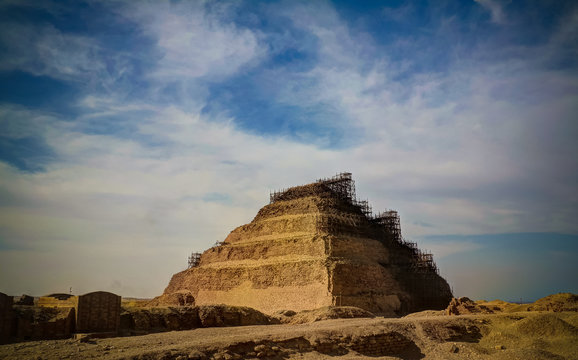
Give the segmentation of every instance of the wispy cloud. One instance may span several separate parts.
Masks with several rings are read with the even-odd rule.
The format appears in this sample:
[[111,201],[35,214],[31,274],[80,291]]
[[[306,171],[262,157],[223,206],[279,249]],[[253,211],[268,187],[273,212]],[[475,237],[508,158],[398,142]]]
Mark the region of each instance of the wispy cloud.
[[172,81],[187,78],[194,79],[198,78],[217,79],[232,75],[242,68],[259,62],[267,53],[267,48],[260,43],[258,34],[249,29],[238,26],[226,18],[227,7],[207,2],[166,2],[152,3],[124,3],[120,10],[122,16],[138,24],[142,32],[156,41],[158,61],[152,75],[159,81]]
[[3,24],[0,33],[0,42],[10,55],[2,57],[0,61],[0,71],[20,70],[37,75],[47,76],[67,80],[85,80],[93,78],[98,74],[102,74],[106,69],[104,63],[97,61],[99,49],[92,39],[76,35],[65,34],[50,25],[24,25],[16,23]]
[[483,7],[490,12],[492,22],[499,24],[504,24],[506,21],[506,17],[503,9],[502,4],[495,0],[473,0],[479,4]]
[[[545,212],[559,218],[572,211],[575,203],[563,200],[575,197],[570,189],[562,196],[557,192],[565,187],[562,183],[576,177],[566,171],[578,167],[575,159],[562,155],[572,148],[570,136],[576,130],[572,120],[577,94],[570,89],[577,82],[574,74],[554,72],[526,61],[525,57],[541,50],[530,48],[522,53],[489,61],[483,59],[486,47],[468,49],[469,59],[450,64],[447,72],[418,74],[399,81],[399,69],[391,65],[387,57],[359,55],[386,53],[371,39],[358,34],[353,35],[347,26],[330,7],[315,4],[290,13],[296,25],[316,35],[319,42],[320,59],[314,68],[294,79],[287,75],[287,92],[281,92],[282,99],[293,103],[324,102],[336,108],[346,116],[333,124],[358,130],[350,133],[359,142],[346,163],[368,165],[352,166],[363,179],[379,178],[383,189],[393,194],[401,208],[410,209],[410,217],[437,224],[423,209],[430,209],[433,217],[444,213],[450,217],[454,227],[464,220],[458,231],[471,230],[493,232],[503,229],[559,229],[559,222],[554,225],[546,218],[538,214]],[[517,208],[518,204],[538,201],[542,205],[534,211],[527,207]],[[496,208],[517,215],[504,217],[494,213],[492,208]],[[291,85],[292,80],[311,85],[305,88]],[[496,192],[488,203],[488,188],[494,188]],[[565,231],[577,231],[569,221]],[[542,197],[546,194],[558,200],[549,201]],[[414,200],[415,196],[427,196],[427,200]],[[551,138],[545,135],[545,131],[557,133]],[[426,52],[429,50],[416,47],[415,51]],[[318,17],[311,17],[312,13],[323,13]]]
[[[112,260],[122,254],[130,258],[136,247],[143,266],[146,260],[155,263],[161,258],[167,260],[155,267],[160,272],[154,286],[150,286],[143,295],[152,296],[161,292],[166,276],[183,268],[188,251],[206,249],[238,225],[247,222],[268,199],[268,189],[303,182],[312,168],[302,168],[302,158],[309,158],[312,166],[319,166],[321,174],[335,172],[326,164],[336,161],[335,154],[280,139],[270,140],[240,132],[232,124],[211,123],[198,114],[188,114],[174,108],[158,109],[155,114],[139,125],[139,131],[163,142],[162,148],[112,135],[82,133],[76,130],[82,126],[77,123],[73,126],[55,118],[50,118],[47,125],[59,131],[43,132],[43,136],[58,156],[58,160],[47,165],[42,172],[23,174],[15,168],[3,164],[1,168],[0,192],[5,205],[0,209],[0,230],[3,249],[19,249],[0,253],[1,262],[6,265],[41,251],[48,252],[44,260],[51,264],[71,264],[68,257],[87,258],[80,249],[92,248],[90,257],[97,254],[112,261],[99,276],[110,280],[123,271],[124,264]],[[83,289],[82,279],[63,275],[56,266],[51,274],[77,289]],[[42,114],[27,113],[27,118],[43,118]],[[274,175],[286,173],[283,185]],[[216,193],[228,201],[207,201],[215,198]],[[49,292],[51,284],[36,291]],[[12,282],[7,278],[1,278],[3,285]],[[32,271],[20,276],[32,276]]]

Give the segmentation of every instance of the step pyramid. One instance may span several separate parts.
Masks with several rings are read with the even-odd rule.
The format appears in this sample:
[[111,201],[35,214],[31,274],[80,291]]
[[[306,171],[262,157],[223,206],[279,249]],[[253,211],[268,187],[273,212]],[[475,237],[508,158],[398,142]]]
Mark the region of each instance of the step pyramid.
[[246,306],[268,313],[284,310],[300,311],[333,305],[340,306],[356,306],[378,314],[399,314],[427,309],[444,309],[453,297],[449,285],[439,274],[431,254],[420,251],[415,244],[402,239],[398,213],[392,210],[377,214],[372,213],[367,202],[356,199],[354,182],[350,173],[341,173],[334,177],[272,193],[269,204],[261,208],[251,223],[235,228],[226,239],[203,253],[191,256],[188,269],[174,275],[160,299],[176,299],[178,294],[186,294],[196,305],[219,304]]

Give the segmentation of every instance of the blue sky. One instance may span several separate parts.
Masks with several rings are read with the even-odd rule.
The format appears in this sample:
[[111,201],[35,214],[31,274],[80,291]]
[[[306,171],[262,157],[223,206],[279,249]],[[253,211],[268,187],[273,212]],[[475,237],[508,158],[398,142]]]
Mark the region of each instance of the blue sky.
[[161,293],[172,274],[184,268],[190,251],[204,251],[239,225],[247,223],[268,200],[269,190],[302,184],[343,171],[353,172],[360,198],[368,198],[375,211],[393,207],[401,213],[403,234],[434,253],[435,259],[457,295],[488,299],[531,300],[559,291],[578,292],[578,144],[578,4],[573,1],[123,1],[4,1],[0,1],[0,292],[37,295],[69,290],[79,293],[101,289],[129,296],[151,297]]

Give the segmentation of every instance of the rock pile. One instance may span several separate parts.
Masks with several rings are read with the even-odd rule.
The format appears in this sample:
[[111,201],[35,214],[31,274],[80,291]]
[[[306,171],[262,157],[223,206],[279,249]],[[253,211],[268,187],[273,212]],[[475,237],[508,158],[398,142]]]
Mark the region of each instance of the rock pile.
[[222,305],[203,305],[205,306],[155,307],[125,308],[121,314],[121,332],[125,335],[137,335],[158,332],[183,330],[187,330],[199,328],[216,327],[258,325],[266,325],[279,323],[279,321],[251,308]]
[[488,314],[494,313],[494,311],[488,307],[484,305],[480,305],[466,297],[461,297],[459,298],[452,298],[449,305],[446,309],[446,314],[449,315],[479,314],[479,313]]

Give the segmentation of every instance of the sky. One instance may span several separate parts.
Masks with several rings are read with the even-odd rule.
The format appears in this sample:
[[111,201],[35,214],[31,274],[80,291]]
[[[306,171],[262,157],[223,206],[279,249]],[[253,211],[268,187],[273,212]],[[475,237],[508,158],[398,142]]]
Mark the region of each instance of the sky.
[[134,298],[159,296],[173,274],[186,268],[188,254],[208,249],[238,226],[249,222],[269,200],[269,191],[312,182],[342,172],[352,172],[360,200],[368,199],[374,210],[398,209],[405,238],[430,251],[457,297],[531,301],[553,293],[578,291],[578,2],[565,0],[375,1],[150,1],[93,0],[67,1],[0,0],[0,291],[13,295],[106,290]]

